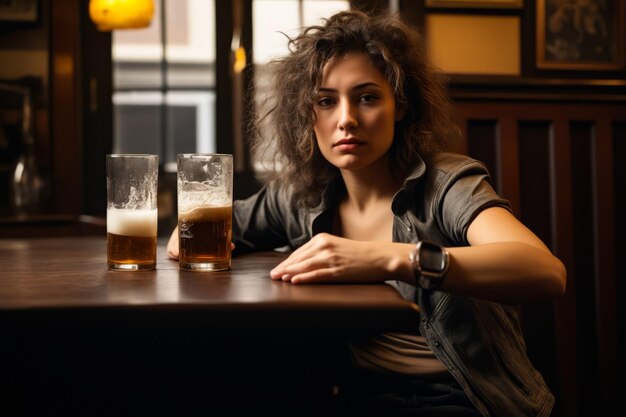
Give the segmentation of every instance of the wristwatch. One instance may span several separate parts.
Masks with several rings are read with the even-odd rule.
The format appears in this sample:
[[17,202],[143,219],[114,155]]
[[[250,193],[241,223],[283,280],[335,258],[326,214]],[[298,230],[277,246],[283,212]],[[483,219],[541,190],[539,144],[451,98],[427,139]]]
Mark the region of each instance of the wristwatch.
[[416,282],[421,288],[431,290],[437,289],[443,282],[449,266],[449,254],[447,250],[441,246],[427,241],[419,241],[416,245],[415,249],[411,252],[409,257],[414,273]]

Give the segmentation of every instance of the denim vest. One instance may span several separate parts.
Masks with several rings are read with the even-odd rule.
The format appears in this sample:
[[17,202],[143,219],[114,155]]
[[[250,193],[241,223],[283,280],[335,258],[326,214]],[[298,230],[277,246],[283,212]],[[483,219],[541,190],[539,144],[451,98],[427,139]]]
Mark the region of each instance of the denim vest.
[[[549,416],[554,403],[554,398],[539,372],[535,370],[528,358],[516,307],[440,291],[429,291],[398,281],[388,281],[405,299],[417,303],[421,310],[421,322],[416,324],[433,352],[455,378],[478,409],[485,416]],[[497,195],[491,186],[488,171],[482,163],[461,155],[441,153],[427,165],[420,159],[416,167],[393,198],[393,241],[409,243],[424,239],[447,247],[468,245],[466,234],[468,226],[483,209],[496,206],[509,208],[508,202]],[[340,187],[333,183],[325,191],[320,205],[312,210],[293,205],[289,190],[271,182],[255,195],[245,200],[235,202],[233,214],[233,237],[238,250],[268,250],[287,245],[294,249],[305,243],[317,233],[330,232]]]

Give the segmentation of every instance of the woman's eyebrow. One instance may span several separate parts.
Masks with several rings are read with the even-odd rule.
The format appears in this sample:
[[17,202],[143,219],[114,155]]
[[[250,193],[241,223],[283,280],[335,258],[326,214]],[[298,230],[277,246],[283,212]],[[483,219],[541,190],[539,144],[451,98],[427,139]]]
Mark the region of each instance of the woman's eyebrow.
[[[374,82],[364,82],[366,83],[359,84],[351,88],[351,90],[358,90],[370,87],[376,87],[380,88],[380,85]],[[336,93],[338,89],[335,89],[327,87],[320,87],[319,92],[325,92]]]
[[380,85],[374,82],[367,82],[365,83],[359,84],[353,87],[352,89],[354,90],[358,90],[371,87],[376,87],[380,88]]

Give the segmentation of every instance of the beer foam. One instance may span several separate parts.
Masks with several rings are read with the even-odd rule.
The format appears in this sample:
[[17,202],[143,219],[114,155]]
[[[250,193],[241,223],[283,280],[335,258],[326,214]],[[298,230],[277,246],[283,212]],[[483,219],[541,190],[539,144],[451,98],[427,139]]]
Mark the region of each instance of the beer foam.
[[184,218],[186,222],[203,221],[231,221],[232,215],[232,205],[226,206],[204,206],[196,207],[188,211],[179,213],[179,220]]
[[156,209],[150,210],[139,210],[119,209],[109,208],[107,211],[107,232],[124,236],[129,236],[148,237],[157,235],[157,227],[158,217]]

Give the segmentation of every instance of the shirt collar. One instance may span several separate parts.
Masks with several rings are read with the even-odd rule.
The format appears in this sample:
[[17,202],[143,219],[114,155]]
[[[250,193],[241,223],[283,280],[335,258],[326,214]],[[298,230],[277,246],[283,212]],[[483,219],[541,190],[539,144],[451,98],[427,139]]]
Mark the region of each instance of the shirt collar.
[[[320,204],[312,209],[312,212],[315,216],[329,209],[334,204],[335,204],[340,194],[344,188],[340,175],[337,175],[336,178],[331,181],[322,192],[322,196]],[[403,183],[402,189],[406,189],[408,185],[417,181],[423,176],[426,171],[426,165],[423,159],[418,155],[416,155],[416,162],[414,167],[408,174]]]
[[329,183],[322,192],[321,201],[317,206],[312,209],[312,213],[315,215],[319,214],[329,209],[332,205],[336,204],[342,189],[344,188],[340,174],[333,179]]
[[408,184],[416,181],[422,177],[426,171],[426,165],[423,159],[418,155],[416,155],[416,163],[414,167],[409,174],[405,179],[403,183],[403,189],[407,187]]

